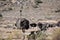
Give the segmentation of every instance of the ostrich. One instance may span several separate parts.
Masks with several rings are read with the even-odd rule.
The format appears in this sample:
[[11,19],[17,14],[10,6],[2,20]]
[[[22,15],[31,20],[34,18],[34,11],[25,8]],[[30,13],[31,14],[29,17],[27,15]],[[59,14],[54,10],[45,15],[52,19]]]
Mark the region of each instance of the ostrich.
[[21,20],[19,19],[17,20],[15,26],[19,29],[26,29],[26,31],[29,27],[29,21],[27,19],[23,18]]
[[28,29],[29,27],[29,21],[27,19],[23,18],[22,18],[20,22],[20,25],[22,29]]
[[23,37],[22,40],[26,39],[25,38],[25,34],[24,36],[25,33],[25,30],[28,30],[29,28],[29,21],[27,19],[23,18],[21,20],[19,19],[17,20],[15,26],[19,29],[21,29],[23,33]]

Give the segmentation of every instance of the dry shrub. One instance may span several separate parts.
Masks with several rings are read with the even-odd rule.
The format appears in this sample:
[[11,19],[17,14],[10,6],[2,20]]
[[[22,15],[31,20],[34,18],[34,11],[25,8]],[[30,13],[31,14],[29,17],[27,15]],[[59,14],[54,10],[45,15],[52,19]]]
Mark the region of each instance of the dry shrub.
[[0,17],[3,17],[1,13],[0,12]]
[[36,35],[36,40],[46,40],[46,35],[45,31],[38,31],[38,33]]

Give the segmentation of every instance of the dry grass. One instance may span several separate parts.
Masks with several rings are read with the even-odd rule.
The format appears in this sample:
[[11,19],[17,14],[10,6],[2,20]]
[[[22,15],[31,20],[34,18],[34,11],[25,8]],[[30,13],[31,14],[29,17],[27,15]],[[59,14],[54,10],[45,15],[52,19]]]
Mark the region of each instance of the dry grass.
[[[19,39],[21,39],[22,35],[22,31],[17,29],[10,29],[0,28],[0,33],[1,31],[0,35],[1,33],[0,38],[0,39],[7,40]],[[2,31],[2,29],[3,29],[3,30]]]
[[53,30],[48,32],[52,33],[46,36],[48,36],[47,40],[60,40],[60,28],[58,27],[57,28],[53,28],[50,30]]
[[60,40],[60,28],[56,28],[53,33],[53,39],[51,40]]

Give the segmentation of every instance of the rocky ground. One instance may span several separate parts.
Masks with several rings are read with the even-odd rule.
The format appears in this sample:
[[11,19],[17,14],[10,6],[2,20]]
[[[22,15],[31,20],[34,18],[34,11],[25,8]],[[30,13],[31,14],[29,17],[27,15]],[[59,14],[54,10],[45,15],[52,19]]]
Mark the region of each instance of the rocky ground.
[[[17,27],[15,27],[15,24],[18,18],[22,17],[28,19],[30,21],[31,24],[32,22],[38,23],[40,20],[41,22],[44,21],[44,22],[50,22],[51,21],[51,22],[56,22],[60,20],[60,0],[41,0],[42,1],[38,0],[38,1],[35,0],[0,0],[0,14],[2,14],[3,16],[2,18],[0,18],[0,34],[2,35],[0,37],[1,37],[1,40],[2,40],[2,38],[6,38],[9,37],[10,38],[10,40],[14,39],[13,40],[20,40],[21,37],[22,35],[21,34],[23,33],[21,32],[21,30],[18,29],[12,29]],[[40,3],[38,1],[40,1]],[[22,33],[20,34],[20,32]],[[13,38],[11,39],[11,38]],[[21,15],[22,14],[22,15]],[[37,29],[37,28],[36,28]],[[30,30],[30,29],[29,30]],[[35,30],[35,29],[34,29]],[[21,35],[21,36],[20,35]]]

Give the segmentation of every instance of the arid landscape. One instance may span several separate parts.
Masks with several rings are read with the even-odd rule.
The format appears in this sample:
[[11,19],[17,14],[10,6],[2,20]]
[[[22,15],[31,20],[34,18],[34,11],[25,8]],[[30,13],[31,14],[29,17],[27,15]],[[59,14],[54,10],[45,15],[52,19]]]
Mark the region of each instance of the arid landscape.
[[[0,0],[0,40],[60,40],[60,0]],[[20,27],[20,22],[22,18],[26,18],[29,22],[29,29],[27,29],[27,30],[23,28],[23,29],[18,28]],[[43,26],[40,25],[38,24],[39,22],[43,24]],[[32,25],[33,24],[35,25]],[[41,28],[42,27],[42,30]],[[26,32],[23,32],[24,31]],[[32,35],[34,36],[31,36]]]

